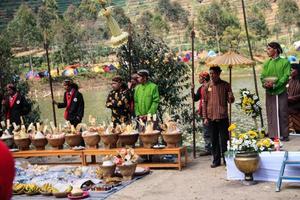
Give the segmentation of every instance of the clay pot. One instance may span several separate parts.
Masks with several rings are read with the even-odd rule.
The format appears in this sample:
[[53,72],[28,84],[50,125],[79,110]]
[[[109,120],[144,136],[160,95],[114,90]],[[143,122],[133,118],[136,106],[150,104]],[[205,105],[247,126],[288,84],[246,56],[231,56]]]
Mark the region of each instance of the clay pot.
[[136,142],[137,142],[139,135],[140,134],[126,134],[124,135],[120,134],[119,137],[118,143],[122,146],[130,146],[134,147]]
[[122,176],[125,181],[128,180],[132,180],[133,177],[137,166],[136,162],[135,164],[128,165],[124,165],[118,166],[119,169]]
[[37,150],[45,150],[45,146],[49,143],[48,142],[46,138],[41,138],[39,139],[32,139],[31,141],[33,145],[34,145]]
[[29,150],[30,144],[31,144],[31,140],[29,138],[26,138],[22,139],[14,139],[15,144],[17,145],[19,150],[21,151],[25,150]]
[[65,139],[67,144],[72,148],[76,146],[80,146],[81,143],[83,138],[82,137],[80,134],[75,134],[73,135],[65,135]]
[[116,134],[100,134],[101,140],[104,143],[104,147],[107,149],[116,148],[116,144],[118,140],[119,136]]
[[85,136],[83,138],[85,143],[88,147],[89,148],[97,149],[98,148],[98,144],[100,141],[100,137],[97,133],[97,135]]
[[100,168],[102,172],[104,178],[108,178],[113,176],[115,172],[116,166],[117,165],[108,166],[104,166],[100,165]]
[[49,144],[50,144],[53,149],[63,149],[64,141],[65,143],[65,138],[63,137],[61,138],[49,138],[47,139]]
[[156,144],[158,143],[158,140],[160,133],[159,131],[156,132],[144,134],[140,134],[139,137],[143,144],[143,147],[147,148],[151,148]]
[[167,148],[174,148],[178,147],[182,137],[182,134],[181,133],[169,134],[164,133],[163,135],[162,133],[163,139],[167,144]]

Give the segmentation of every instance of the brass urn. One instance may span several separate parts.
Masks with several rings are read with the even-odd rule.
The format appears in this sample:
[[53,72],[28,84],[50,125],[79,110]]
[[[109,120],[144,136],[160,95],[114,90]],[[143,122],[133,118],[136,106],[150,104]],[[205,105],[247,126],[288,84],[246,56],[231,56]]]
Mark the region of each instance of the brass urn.
[[257,152],[247,152],[243,153],[237,153],[235,156],[234,161],[236,166],[239,170],[245,174],[245,182],[249,182],[247,183],[253,182],[253,173],[258,169],[259,165],[259,156]]

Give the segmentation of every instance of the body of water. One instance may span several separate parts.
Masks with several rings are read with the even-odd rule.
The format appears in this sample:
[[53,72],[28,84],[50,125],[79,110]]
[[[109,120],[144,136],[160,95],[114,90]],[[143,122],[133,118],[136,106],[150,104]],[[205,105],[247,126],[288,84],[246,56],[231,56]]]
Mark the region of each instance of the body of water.
[[[86,91],[82,92],[84,98],[85,104],[85,110],[84,115],[83,122],[88,122],[89,116],[90,115],[97,117],[97,121],[100,122],[105,121],[109,123],[111,114],[111,110],[106,108],[105,106],[106,98],[109,92],[110,88],[109,87],[105,90],[99,90],[101,89],[96,90]],[[48,119],[49,121],[53,121],[53,113],[51,101],[51,97],[49,96],[50,97],[39,99],[36,101],[38,102],[41,112],[41,119]],[[59,123],[64,123],[64,110],[66,109],[57,109],[56,107],[56,111],[57,121]],[[54,98],[56,101],[61,102],[63,101],[63,96],[58,96]]]
[[[85,114],[83,122],[88,122],[88,116],[91,115],[97,117],[97,121],[100,122],[104,121],[109,122],[111,114],[111,110],[105,107],[106,98],[111,88],[109,86],[105,89],[97,89],[90,91],[86,91],[82,92],[84,97],[85,103]],[[240,96],[239,91],[240,89],[245,88],[249,89],[251,92],[255,93],[255,89],[253,76],[248,76],[244,77],[233,77],[232,82],[232,88],[235,96],[236,102],[239,101]],[[47,98],[38,99],[38,103],[40,107],[41,113],[41,119],[48,119],[51,121],[53,120],[52,107],[51,102],[51,98],[49,97]],[[249,126],[253,125],[251,118],[247,116],[238,109],[233,104],[232,109],[232,121],[241,124],[248,124]],[[261,85],[259,78],[258,81],[258,85],[259,93],[263,109],[263,114],[265,119],[265,92]],[[65,109],[56,109],[57,120],[59,124],[64,122],[63,114]],[[64,97],[60,96],[54,98],[58,101],[62,101]],[[224,73],[223,79],[228,81],[228,76]],[[195,87],[198,87],[197,83]]]

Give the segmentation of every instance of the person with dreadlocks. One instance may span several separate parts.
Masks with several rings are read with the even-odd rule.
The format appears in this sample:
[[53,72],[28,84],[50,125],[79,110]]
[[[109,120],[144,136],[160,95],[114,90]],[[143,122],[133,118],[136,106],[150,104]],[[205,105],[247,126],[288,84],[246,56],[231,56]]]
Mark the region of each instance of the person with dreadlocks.
[[[205,87],[205,86],[210,80],[210,76],[208,72],[204,72],[204,71],[199,73],[199,80],[200,86],[197,91],[196,94],[193,93],[194,89],[194,85],[192,85],[192,97],[195,102],[199,101],[198,113],[202,121],[202,122],[204,121],[203,114],[203,98]],[[200,156],[204,156],[211,155],[211,146],[210,137],[208,129],[208,125],[207,125],[203,123],[203,126],[202,128],[203,136],[205,144],[204,151],[200,152]]]
[[287,91],[288,95],[288,101],[289,121],[289,131],[292,132],[300,133],[300,64],[298,63],[292,63],[291,65],[292,69],[291,74],[291,78],[288,83],[288,87]]
[[268,124],[268,136],[271,138],[278,138],[282,135],[281,140],[285,141],[289,141],[288,122],[288,101],[287,90],[286,86],[288,82],[290,74],[291,68],[290,64],[287,59],[279,57],[283,51],[279,43],[275,42],[272,42],[267,45],[266,53],[270,58],[264,63],[260,78],[261,78],[262,85],[266,90],[266,108]]

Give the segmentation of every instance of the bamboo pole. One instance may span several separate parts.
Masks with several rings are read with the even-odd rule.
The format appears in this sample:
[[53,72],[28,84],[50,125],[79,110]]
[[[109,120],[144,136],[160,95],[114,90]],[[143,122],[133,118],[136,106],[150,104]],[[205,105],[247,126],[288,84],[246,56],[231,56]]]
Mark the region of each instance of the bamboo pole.
[[[244,23],[247,39],[248,45],[250,56],[253,61],[255,61],[253,56],[252,51],[249,35],[248,31],[247,22],[245,7],[245,5],[244,0],[240,0],[242,1],[242,5],[243,13]],[[259,96],[257,84],[257,80],[256,76],[255,65],[252,65],[254,79],[255,89],[256,94],[259,99],[260,99]],[[262,118],[262,113],[260,110],[260,115],[261,127],[264,127],[263,116]]]
[[48,70],[49,76],[49,80],[51,95],[52,102],[53,116],[54,124],[56,128],[57,126],[56,115],[54,101],[53,89],[52,82],[51,71],[50,67],[49,54],[48,50],[49,46],[47,39],[47,34],[45,31],[44,36],[44,48],[46,52],[46,57]]
[[[195,129],[195,103],[193,97],[192,99],[192,114],[193,112],[192,120],[192,124],[193,140],[193,157],[196,158],[196,146]],[[194,26],[193,24],[193,28],[191,32],[192,49],[192,85],[194,86],[195,85],[194,74],[194,43],[195,35]],[[194,88],[193,86],[192,92],[192,95],[194,95]]]

